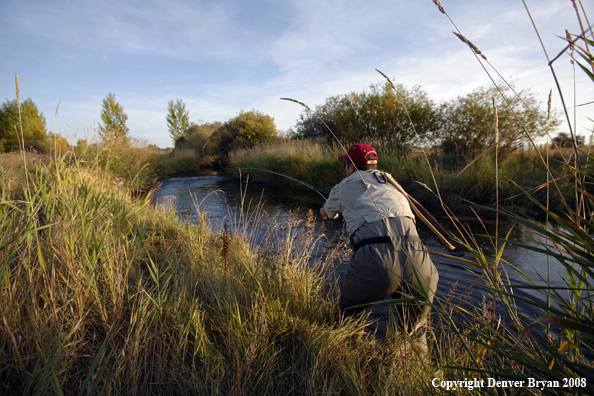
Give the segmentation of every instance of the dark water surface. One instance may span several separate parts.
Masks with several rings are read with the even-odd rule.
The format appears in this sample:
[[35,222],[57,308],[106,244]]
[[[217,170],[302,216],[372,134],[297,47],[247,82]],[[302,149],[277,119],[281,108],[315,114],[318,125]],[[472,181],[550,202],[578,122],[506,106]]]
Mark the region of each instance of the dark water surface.
[[[201,211],[215,232],[222,230],[224,223],[233,232],[246,230],[252,234],[254,243],[266,242],[270,239],[299,238],[300,226],[303,232],[307,212],[310,208],[315,215],[315,232],[326,237],[318,240],[309,261],[310,265],[315,266],[319,264],[331,248],[338,245],[342,226],[342,217],[336,220],[322,220],[318,212],[324,201],[316,192],[292,187],[267,185],[248,182],[240,185],[240,181],[222,173],[207,171],[201,176],[164,179],[155,197],[159,204],[175,209],[179,216],[197,224]],[[419,234],[430,252],[440,276],[437,297],[444,298],[451,294],[458,297],[477,279],[478,274],[472,271],[470,266],[455,260],[441,244],[417,221]],[[565,287],[560,275],[566,272],[558,261],[545,255],[507,244],[503,254],[503,259],[518,268],[537,284],[544,284],[549,277],[547,266],[550,266],[550,282],[553,287]],[[494,249],[489,238],[476,236],[480,234],[495,235],[495,218],[478,220],[474,216],[458,217],[462,223],[475,234],[476,242],[487,255],[493,255]],[[516,225],[499,218],[499,236],[509,233],[509,239],[537,247],[537,237],[520,225]],[[333,274],[340,279],[345,274],[347,267],[348,251],[344,250],[340,259],[333,261]],[[478,306],[483,303],[483,290],[473,285],[466,304]],[[541,291],[515,289],[516,294],[544,303],[547,299]],[[528,305],[518,304],[518,311],[530,318],[538,317],[538,312]],[[430,212],[447,228],[454,229],[440,208]],[[371,308],[372,314],[385,321],[389,310],[384,305]],[[529,284],[512,269],[507,270],[512,284]],[[297,228],[289,227],[289,218],[296,217],[303,220]],[[273,226],[268,222],[254,219],[273,215]],[[465,258],[473,260],[470,253],[465,253]],[[285,221],[288,227],[282,227]]]

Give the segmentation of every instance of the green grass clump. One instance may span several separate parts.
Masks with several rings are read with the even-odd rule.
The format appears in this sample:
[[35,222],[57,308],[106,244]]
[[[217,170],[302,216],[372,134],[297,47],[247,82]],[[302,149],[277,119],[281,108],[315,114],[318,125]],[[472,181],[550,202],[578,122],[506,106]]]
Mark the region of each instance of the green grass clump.
[[128,187],[135,190],[140,190],[151,184],[159,175],[155,164],[159,163],[160,159],[163,155],[160,151],[150,148],[144,140],[140,139],[131,138],[123,142],[105,142],[101,144],[95,143],[89,144],[85,143],[77,145],[66,157],[69,163],[79,167],[82,165],[90,169],[96,169],[102,171],[107,175],[115,176],[117,178]]
[[158,178],[169,177],[176,175],[200,172],[201,158],[193,149],[181,149],[168,152],[149,145],[143,139],[130,138],[125,142],[108,142],[89,144],[78,144],[73,151],[68,153],[67,157],[70,163],[75,164],[80,163],[89,168],[97,168],[117,178],[128,187],[136,191],[149,189]]
[[10,152],[8,153],[0,153],[0,177],[2,177],[5,182],[4,189],[5,194],[11,193],[16,194],[22,192],[23,188],[26,188],[26,167],[47,162],[50,158],[47,156],[29,152]]

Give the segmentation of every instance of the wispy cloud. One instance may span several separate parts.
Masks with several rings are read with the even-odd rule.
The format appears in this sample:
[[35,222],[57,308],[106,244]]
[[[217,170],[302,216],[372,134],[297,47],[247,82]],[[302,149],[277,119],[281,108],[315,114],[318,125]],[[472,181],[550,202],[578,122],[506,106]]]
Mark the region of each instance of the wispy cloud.
[[189,59],[206,54],[214,56],[225,56],[226,48],[223,43],[233,43],[241,37],[241,31],[233,27],[224,3],[209,3],[202,5],[174,0],[165,2],[149,1],[139,3],[98,0],[78,2],[23,2],[23,7],[13,7],[9,18],[5,19],[13,29],[22,30],[23,35],[43,38],[51,49],[67,56],[94,56],[105,57],[116,56],[121,53],[142,55],[163,56],[185,59]]

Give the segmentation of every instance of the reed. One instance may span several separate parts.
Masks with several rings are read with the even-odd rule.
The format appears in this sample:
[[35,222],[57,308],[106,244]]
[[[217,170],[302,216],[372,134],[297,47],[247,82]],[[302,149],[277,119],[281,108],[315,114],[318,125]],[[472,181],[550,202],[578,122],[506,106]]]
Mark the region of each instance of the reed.
[[125,142],[99,142],[92,138],[82,141],[62,158],[70,164],[77,167],[83,166],[95,170],[97,175],[102,172],[117,177],[129,187],[135,190],[140,190],[151,184],[158,175],[158,166],[159,160],[163,155],[157,150],[151,148],[146,139],[131,137]]
[[331,187],[341,180],[342,168],[336,159],[341,151],[337,146],[330,146],[314,142],[285,140],[287,141],[266,146],[257,146],[251,149],[241,149],[230,153],[228,168],[236,174],[241,170],[244,174],[249,173],[253,182],[271,182],[292,185],[299,185],[281,175],[265,172],[267,170],[293,177],[320,188],[329,191]]
[[[442,308],[440,319],[445,320],[448,331],[464,349],[467,357],[479,357],[444,363],[453,370],[453,378],[465,375],[485,374],[494,378],[527,381],[531,378],[547,382],[546,392],[554,394],[566,392],[577,394],[590,394],[593,388],[594,329],[592,295],[593,241],[591,233],[594,225],[594,196],[591,192],[594,158],[589,150],[581,152],[574,147],[572,156],[557,152],[561,177],[555,178],[555,167],[543,158],[550,159],[549,152],[536,150],[534,145],[534,159],[541,165],[552,180],[525,194],[546,218],[546,222],[531,219],[518,212],[495,210],[495,212],[525,226],[544,240],[536,247],[494,235],[494,246],[499,246],[494,257],[487,256],[472,240],[471,234],[464,238],[464,243],[474,259],[459,259],[477,270],[480,275],[475,283],[491,298],[481,307],[472,307],[472,315],[453,315]],[[506,244],[513,244],[542,253],[562,264],[565,269],[563,279],[566,288],[552,287],[548,279],[531,279],[512,263],[503,263],[501,257]],[[585,70],[592,65],[593,56],[589,49],[585,30],[575,41],[584,40],[581,56],[586,62]],[[561,210],[553,209],[548,200],[537,200],[537,195],[550,190],[557,193],[557,205]],[[529,306],[541,313],[536,319],[518,314],[517,304]],[[522,289],[539,290],[543,299],[539,301],[519,296]],[[522,285],[511,283],[507,271],[513,271],[522,276],[528,284]],[[579,18],[586,17],[583,7],[581,16],[577,2],[572,2]],[[557,82],[552,60],[549,66]],[[478,350],[472,351],[472,345],[479,346]],[[445,354],[446,361],[452,355]],[[576,199],[568,199],[572,194]],[[570,121],[568,127],[573,130]]]
[[4,188],[14,193],[22,192],[23,188],[26,188],[25,177],[26,168],[24,162],[26,161],[28,167],[30,167],[37,163],[38,164],[44,163],[48,161],[48,157],[31,152],[25,152],[24,154],[16,152],[10,152],[8,153],[0,153],[0,176],[4,179],[5,183]]

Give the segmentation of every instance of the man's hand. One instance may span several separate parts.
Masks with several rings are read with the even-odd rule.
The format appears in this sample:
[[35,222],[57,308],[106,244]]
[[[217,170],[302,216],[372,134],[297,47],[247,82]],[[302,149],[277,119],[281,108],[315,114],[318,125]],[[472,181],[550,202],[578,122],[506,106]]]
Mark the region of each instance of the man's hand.
[[321,215],[323,219],[327,219],[328,217],[328,216],[323,206],[322,208],[321,206],[320,211],[320,215]]

